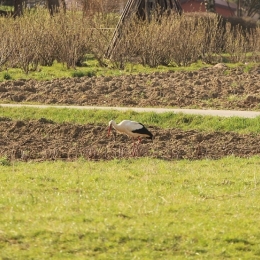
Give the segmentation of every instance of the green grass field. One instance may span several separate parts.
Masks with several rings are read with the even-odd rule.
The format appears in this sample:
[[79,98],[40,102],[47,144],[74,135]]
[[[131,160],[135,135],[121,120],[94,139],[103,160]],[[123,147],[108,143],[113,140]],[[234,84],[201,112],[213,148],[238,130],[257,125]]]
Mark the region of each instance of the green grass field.
[[259,215],[260,195],[259,184],[260,158],[241,159],[230,157],[216,161],[205,160],[199,161],[174,161],[170,162],[144,158],[135,160],[117,160],[106,162],[89,162],[82,160],[74,162],[13,163],[9,166],[0,166],[0,213],[0,259],[260,259],[260,219]]

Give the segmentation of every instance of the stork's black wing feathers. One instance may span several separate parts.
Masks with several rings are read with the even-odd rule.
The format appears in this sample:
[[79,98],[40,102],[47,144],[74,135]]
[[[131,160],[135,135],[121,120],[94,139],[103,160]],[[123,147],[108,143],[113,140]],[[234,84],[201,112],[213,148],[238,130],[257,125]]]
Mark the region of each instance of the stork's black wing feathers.
[[138,133],[143,135],[147,135],[150,137],[146,137],[152,140],[153,139],[153,135],[143,124],[139,123],[141,126],[142,124],[142,128],[131,131],[134,133]]

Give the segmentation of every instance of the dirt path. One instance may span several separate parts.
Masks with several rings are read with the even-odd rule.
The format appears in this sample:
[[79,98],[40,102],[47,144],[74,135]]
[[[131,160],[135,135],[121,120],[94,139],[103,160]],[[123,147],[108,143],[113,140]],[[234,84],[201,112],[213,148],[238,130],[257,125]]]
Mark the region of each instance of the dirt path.
[[0,104],[0,107],[23,107],[42,108],[40,109],[49,108],[58,108],[56,109],[62,108],[79,109],[96,110],[94,109],[101,110],[111,110],[126,111],[131,110],[137,112],[151,112],[160,113],[169,112],[180,113],[198,115],[204,115],[224,117],[230,117],[237,116],[235,117],[254,118],[260,116],[260,112],[255,111],[225,110],[215,110],[209,109],[205,110],[199,109],[178,109],[156,108],[151,108],[129,107],[111,107],[89,106],[64,106],[60,105],[56,106],[48,105],[36,105],[14,104]]

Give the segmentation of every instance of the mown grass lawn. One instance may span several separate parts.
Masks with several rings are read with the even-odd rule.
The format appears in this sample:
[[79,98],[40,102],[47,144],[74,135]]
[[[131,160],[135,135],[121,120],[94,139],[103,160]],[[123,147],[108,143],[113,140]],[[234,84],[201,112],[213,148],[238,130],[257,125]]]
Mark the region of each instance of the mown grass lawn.
[[0,259],[260,259],[260,192],[259,187],[260,157],[254,157],[247,159],[229,157],[219,160],[185,161],[164,161],[146,158],[127,160],[117,160],[106,162],[91,162],[80,160],[73,162],[63,162],[23,163],[13,162],[7,167],[2,159],[0,169]]

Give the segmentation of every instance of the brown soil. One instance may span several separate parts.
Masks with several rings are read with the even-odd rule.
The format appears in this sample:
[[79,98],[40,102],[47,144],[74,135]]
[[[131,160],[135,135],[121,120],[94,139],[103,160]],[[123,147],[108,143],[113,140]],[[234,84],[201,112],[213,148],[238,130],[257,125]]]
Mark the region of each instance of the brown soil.
[[[21,80],[13,81],[7,81],[0,83],[0,102],[10,101],[21,102],[37,102],[49,104],[65,104],[119,106],[158,106],[162,107],[169,106],[207,108],[236,109],[250,110],[259,108],[260,94],[260,65],[248,73],[244,73],[242,69],[213,68],[200,70],[196,72],[180,72],[156,73],[149,75],[135,75],[116,77],[103,77],[63,79],[57,79],[52,81],[38,82],[34,80],[25,81]],[[0,158],[6,156],[12,160],[38,160],[36,161],[61,159],[68,160],[74,160],[80,157],[90,160],[104,160],[116,158],[132,158],[132,141],[127,136],[121,135],[107,136],[107,125],[90,125],[59,124],[43,119],[36,121],[13,121],[7,118],[0,118]],[[220,132],[206,133],[195,131],[184,131],[177,129],[164,130],[150,125],[149,129],[155,134],[154,142],[144,139],[137,152],[137,157],[147,156],[157,158],[170,159],[199,159],[206,158],[217,159],[229,155],[233,155],[241,157],[247,157],[260,154],[260,136],[251,134],[243,135],[230,132],[224,133]]]
[[0,98],[1,102],[38,102],[48,104],[98,105],[99,106],[109,106],[170,107],[210,108],[221,109],[253,110],[260,109],[260,66],[257,66],[248,73],[243,72],[245,68],[241,67],[237,69],[229,69],[221,67],[217,68],[215,67],[200,69],[202,70],[191,72],[174,72],[132,75],[113,77],[87,77],[77,78],[57,79],[50,81],[21,80],[13,81],[7,81],[0,83]]
[[[68,160],[74,160],[80,157],[90,160],[104,160],[116,158],[128,158],[133,157],[132,140],[126,136],[122,135],[112,135],[107,138],[107,126],[103,125],[93,125],[57,124],[45,119],[41,119],[37,121],[13,121],[7,118],[0,118],[1,122],[0,127],[0,140],[1,146],[0,157],[6,156],[12,160],[38,160],[36,161],[61,159]],[[195,131],[184,131],[177,129],[173,129],[163,130],[156,127],[148,127],[155,134],[155,138],[153,142],[149,140],[143,140],[136,154],[137,157],[149,156],[155,158],[160,158],[169,160],[174,159],[200,159],[204,158],[217,159],[229,155],[244,157],[260,154],[260,136],[250,134],[246,135],[241,135],[229,132],[225,133],[218,132],[206,133]]]

